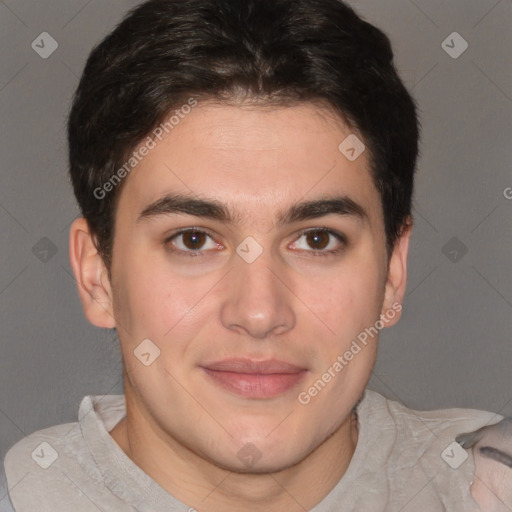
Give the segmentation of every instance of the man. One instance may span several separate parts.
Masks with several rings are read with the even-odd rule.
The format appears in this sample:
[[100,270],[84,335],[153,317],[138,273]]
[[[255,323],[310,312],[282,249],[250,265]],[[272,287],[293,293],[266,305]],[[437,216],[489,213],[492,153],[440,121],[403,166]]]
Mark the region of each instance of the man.
[[412,227],[411,200],[418,147],[418,123],[414,102],[395,73],[389,39],[338,0],[152,0],[139,6],[92,52],[77,91],[69,121],[70,174],[82,215],[70,228],[70,256],[85,314],[95,326],[117,329],[124,363],[124,396],[86,396],[80,405],[79,422],[38,431],[11,448],[5,462],[11,500],[16,511],[102,510],[181,511],[402,511],[480,510],[471,490],[476,458],[455,442],[456,435],[496,424],[501,418],[486,412],[455,410],[417,413],[366,389],[376,357],[378,332],[399,321],[406,284],[408,245]]

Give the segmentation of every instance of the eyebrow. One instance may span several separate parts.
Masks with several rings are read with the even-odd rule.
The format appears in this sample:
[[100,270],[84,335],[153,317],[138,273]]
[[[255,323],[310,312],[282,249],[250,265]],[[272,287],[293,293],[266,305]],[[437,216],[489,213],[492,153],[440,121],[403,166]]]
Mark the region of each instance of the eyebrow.
[[[180,213],[227,223],[233,224],[239,221],[240,217],[231,212],[226,205],[215,200],[194,198],[190,196],[177,194],[165,196],[153,202],[142,211],[137,218],[137,222],[159,216]],[[337,196],[301,202],[293,205],[289,208],[277,214],[277,226],[318,218],[332,214],[356,218],[361,221],[368,221],[369,215],[363,206],[347,196]]]

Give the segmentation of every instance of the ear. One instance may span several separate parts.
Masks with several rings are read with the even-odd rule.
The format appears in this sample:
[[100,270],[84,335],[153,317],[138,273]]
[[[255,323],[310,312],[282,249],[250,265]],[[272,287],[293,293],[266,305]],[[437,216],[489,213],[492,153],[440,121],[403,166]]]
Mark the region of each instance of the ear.
[[[412,230],[412,219],[408,218],[400,236],[396,242],[389,260],[388,267],[388,272],[385,287],[385,295],[382,307],[381,313],[386,319],[385,326],[389,327],[396,324],[401,317],[402,305],[402,300],[405,294],[407,278],[407,259],[409,247],[409,243]],[[389,313],[392,309],[395,313],[392,318]]]
[[86,220],[81,217],[73,222],[70,229],[70,260],[77,284],[84,311],[87,318],[94,326],[113,329],[116,325],[113,313],[113,307],[112,292],[107,270],[101,256],[98,251]]

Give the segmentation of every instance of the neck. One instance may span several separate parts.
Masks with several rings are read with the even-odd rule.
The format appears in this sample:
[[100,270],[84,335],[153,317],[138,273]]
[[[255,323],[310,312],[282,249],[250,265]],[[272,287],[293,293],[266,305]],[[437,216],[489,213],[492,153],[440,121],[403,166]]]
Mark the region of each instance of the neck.
[[352,414],[339,426],[337,430],[306,457],[297,463],[278,472],[261,474],[233,472],[221,467],[195,453],[192,448],[183,445],[156,424],[125,379],[126,417],[109,433],[130,459],[172,496],[199,511],[218,512],[233,512],[241,510],[252,512],[275,512],[285,510],[289,512],[303,512],[312,508],[326,496],[345,474],[356,447],[358,435],[356,415]]

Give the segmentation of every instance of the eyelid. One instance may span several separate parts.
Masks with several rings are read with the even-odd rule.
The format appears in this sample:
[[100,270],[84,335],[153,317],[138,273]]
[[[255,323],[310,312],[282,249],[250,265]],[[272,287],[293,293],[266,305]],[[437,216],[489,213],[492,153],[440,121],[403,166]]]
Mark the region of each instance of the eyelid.
[[175,231],[171,234],[165,237],[164,242],[164,246],[166,246],[170,252],[176,252],[195,257],[199,256],[203,256],[205,252],[214,250],[218,250],[218,247],[215,249],[211,249],[203,250],[205,249],[191,250],[183,250],[173,246],[172,241],[179,236],[190,232],[199,233],[203,234],[210,238],[217,246],[223,247],[216,239],[216,237],[211,234],[208,229],[191,226],[186,228],[181,228]]
[[306,252],[311,254],[314,256],[327,256],[331,255],[336,254],[346,248],[348,244],[348,240],[346,235],[333,229],[325,227],[312,227],[301,230],[298,235],[294,239],[292,243],[296,242],[303,236],[311,232],[327,233],[337,239],[340,245],[337,248],[329,250],[314,249],[306,250],[298,250],[301,252]]
[[342,233],[334,229],[325,227],[313,227],[311,228],[306,228],[300,232],[300,236],[301,236],[310,232],[320,232],[327,233],[333,236],[342,242],[347,243],[347,236]]
[[193,226],[189,226],[191,227],[179,228],[177,229],[170,234],[166,236],[167,240],[171,239],[174,237],[184,233],[191,232],[197,232],[206,234],[212,238],[214,238],[214,236],[210,231],[208,228]]
[[[225,247],[217,241],[215,236],[212,235],[207,228],[192,227],[182,228],[165,237],[164,245],[168,246],[172,246],[171,252],[177,252],[191,256],[202,256],[207,252],[214,250],[219,250],[219,247]],[[348,243],[346,235],[333,229],[325,227],[312,227],[301,230],[294,238],[292,243],[296,242],[305,235],[311,232],[326,233],[333,237],[339,242],[339,246],[334,249],[328,250],[316,249],[301,249],[298,251],[308,253],[314,256],[327,256],[335,254],[345,249]],[[183,250],[173,246],[171,241],[179,236],[190,232],[195,232],[205,234],[217,245],[216,249]]]

